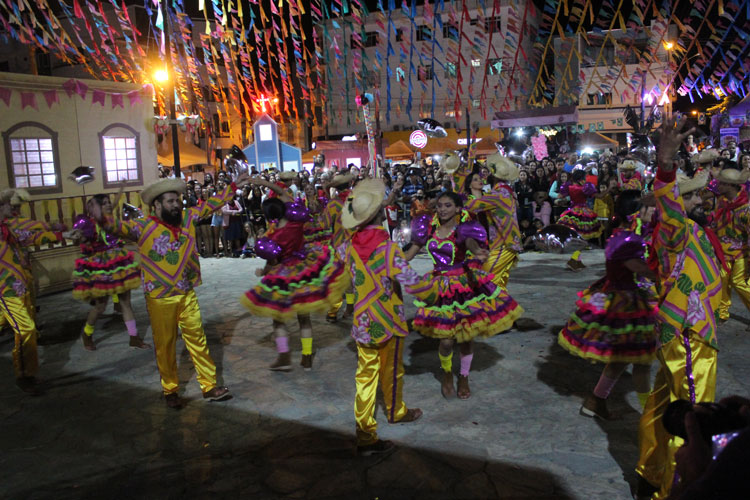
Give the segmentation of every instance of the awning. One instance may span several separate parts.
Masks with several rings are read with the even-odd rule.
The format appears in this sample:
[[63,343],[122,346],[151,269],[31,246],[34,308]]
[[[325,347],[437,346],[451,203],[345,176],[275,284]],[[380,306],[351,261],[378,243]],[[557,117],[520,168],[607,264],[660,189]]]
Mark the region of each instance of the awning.
[[578,122],[578,114],[576,106],[561,106],[552,108],[534,108],[530,109],[506,112],[496,112],[494,118],[491,123],[493,129],[517,127],[536,126],[561,125]]
[[[183,134],[178,133],[178,138],[179,142],[178,147],[180,158],[180,163],[181,167],[186,167],[192,165],[206,165],[210,164],[207,160],[207,156],[206,151],[196,146],[190,141],[185,141]],[[164,165],[170,166],[174,166],[174,157],[172,147],[172,137],[168,133],[163,139],[161,144],[157,144],[157,155],[158,161]]]
[[618,141],[598,132],[586,132],[578,135],[578,143],[582,146],[595,148],[602,147],[610,148],[620,146]]
[[400,140],[385,148],[384,154],[385,158],[398,158],[411,157],[414,155],[414,151],[402,140]]
[[302,162],[305,163],[310,163],[314,162],[315,157],[318,153],[319,152],[315,150],[311,150],[306,152],[302,155]]

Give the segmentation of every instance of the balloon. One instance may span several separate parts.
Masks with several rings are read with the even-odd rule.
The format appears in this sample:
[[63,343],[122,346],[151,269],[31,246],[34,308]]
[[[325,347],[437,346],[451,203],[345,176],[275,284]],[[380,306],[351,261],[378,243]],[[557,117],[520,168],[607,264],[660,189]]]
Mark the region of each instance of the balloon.
[[585,249],[588,245],[574,229],[558,224],[550,224],[538,232],[532,239],[538,251],[550,253],[571,253],[576,251]]
[[137,207],[128,203],[124,203],[122,207],[122,216],[123,220],[129,220],[137,218],[143,218],[143,212]]
[[424,131],[427,136],[433,138],[442,138],[447,136],[447,132],[440,122],[430,118],[425,118],[417,122],[417,126]]
[[78,185],[82,185],[94,181],[94,176],[95,168],[91,166],[84,166],[82,165],[73,170],[69,176],[69,179],[75,181]]
[[227,171],[233,179],[236,179],[240,174],[249,172],[249,167],[246,156],[242,150],[237,145],[233,145],[229,153],[224,160],[224,164]]
[[629,151],[630,156],[635,158],[645,165],[649,164],[655,157],[656,153],[656,149],[653,144],[650,137],[647,135],[634,134]]
[[78,215],[74,220],[73,224],[73,228],[80,230],[84,238],[88,240],[93,240],[96,236],[96,224],[93,218],[85,215]]

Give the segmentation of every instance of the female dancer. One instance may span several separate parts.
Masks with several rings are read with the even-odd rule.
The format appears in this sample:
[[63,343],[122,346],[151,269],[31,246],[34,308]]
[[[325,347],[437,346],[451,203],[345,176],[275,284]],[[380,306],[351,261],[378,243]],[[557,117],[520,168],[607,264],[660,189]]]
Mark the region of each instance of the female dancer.
[[309,212],[301,201],[294,201],[284,189],[261,178],[252,178],[250,182],[255,185],[268,187],[276,193],[278,197],[266,199],[262,204],[267,221],[277,221],[264,237],[257,240],[255,251],[258,256],[267,260],[266,266],[255,273],[262,277],[260,284],[245,293],[241,300],[253,314],[272,317],[278,358],[269,368],[276,371],[291,371],[291,359],[285,322],[296,316],[299,322],[302,347],[301,366],[307,371],[312,369],[312,332],[309,314],[313,312],[325,312],[341,295],[348,285],[342,261],[334,258],[333,248],[327,244],[311,244],[306,246],[304,235],[306,223],[310,220]]
[[[587,199],[597,193],[597,188],[591,183],[585,182],[586,171],[582,169],[577,169],[572,173],[570,182],[560,187],[560,194],[570,197],[572,206],[562,213],[557,223],[568,227],[578,232],[584,240],[595,240],[602,234],[602,228],[595,212],[587,206]],[[586,266],[580,260],[580,251],[575,251],[566,266],[571,270],[578,271]]]
[[578,295],[577,308],[557,338],[560,345],[570,352],[585,359],[607,363],[592,394],[586,398],[580,411],[583,415],[609,419],[606,401],[607,397],[628,364],[633,364],[633,380],[639,400],[644,405],[650,391],[650,363],[654,359],[657,346],[655,293],[648,283],[640,284],[637,280],[638,275],[653,279],[657,277],[644,260],[646,245],[642,237],[626,228],[631,224],[632,216],[640,211],[640,192],[629,189],[619,196],[615,208],[618,229],[608,242],[605,250],[606,262],[606,275]]
[[[459,344],[461,363],[457,386],[457,391],[459,399],[468,399],[471,394],[468,381],[468,377],[473,356],[473,338],[477,336],[490,336],[509,329],[522,312],[521,308],[503,289],[492,282],[492,275],[482,270],[481,260],[485,260],[490,252],[480,246],[486,239],[486,232],[479,222],[468,222],[468,213],[464,211],[462,198],[454,192],[445,192],[437,198],[437,216],[421,216],[412,222],[412,246],[407,254],[407,259],[411,259],[421,247],[426,246],[434,264],[434,270],[430,279],[432,290],[427,296],[425,302],[415,301],[418,308],[413,324],[415,329],[423,335],[440,339],[439,356],[444,373],[441,389],[443,396],[447,398],[457,394],[453,384],[452,359],[454,341]],[[467,258],[467,251],[473,255]]]
[[104,216],[112,211],[112,202],[107,194],[99,194],[90,199],[87,204],[88,216],[81,216],[74,225],[76,239],[80,241],[81,257],[76,260],[73,275],[73,295],[76,299],[90,302],[93,306],[88,314],[82,337],[84,348],[91,351],[96,350],[93,338],[96,320],[105,309],[110,296],[118,299],[124,320],[130,339],[129,346],[143,349],[150,348],[138,335],[134,316],[130,301],[130,290],[140,287],[140,265],[134,261],[133,252],[125,250],[123,241],[103,231],[99,224],[104,221]]

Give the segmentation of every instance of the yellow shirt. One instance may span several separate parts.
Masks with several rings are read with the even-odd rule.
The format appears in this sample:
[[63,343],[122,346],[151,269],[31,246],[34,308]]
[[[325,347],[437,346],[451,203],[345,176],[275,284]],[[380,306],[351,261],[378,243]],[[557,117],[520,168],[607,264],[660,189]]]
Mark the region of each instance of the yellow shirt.
[[21,297],[27,293],[32,277],[30,270],[30,264],[23,249],[27,247],[61,241],[62,237],[61,232],[53,232],[46,223],[23,218],[11,218],[0,222],[0,262],[0,294],[4,297]]

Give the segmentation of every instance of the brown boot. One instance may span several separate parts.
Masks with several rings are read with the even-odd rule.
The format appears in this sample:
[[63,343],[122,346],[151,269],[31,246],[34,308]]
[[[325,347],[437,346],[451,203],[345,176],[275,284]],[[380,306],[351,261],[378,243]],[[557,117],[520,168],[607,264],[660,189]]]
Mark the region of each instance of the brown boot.
[[453,372],[443,371],[443,378],[441,386],[441,392],[444,398],[449,399],[455,396],[456,394],[453,382]]
[[313,359],[313,355],[311,354],[307,355],[303,354],[301,358],[301,360],[300,364],[305,371],[311,371],[312,369]]
[[83,345],[86,350],[92,351],[96,350],[96,347],[93,341],[93,337],[92,335],[88,335],[84,332],[82,335],[82,339]]
[[129,346],[132,347],[140,349],[150,349],[151,347],[150,345],[144,342],[141,338],[136,335],[137,336],[130,336],[129,342]]
[[343,315],[342,318],[351,318],[353,315],[354,309],[354,305],[352,304],[347,304]]
[[600,398],[590,393],[586,398],[580,410],[580,414],[586,416],[600,418],[604,420],[609,420],[611,416],[607,408],[606,399]]
[[269,368],[270,370],[275,371],[281,371],[288,372],[292,370],[291,357],[290,351],[283,353],[278,353],[278,356],[276,360]]
[[457,395],[459,399],[465,400],[471,398],[471,392],[469,387],[468,376],[459,375],[457,381]]

